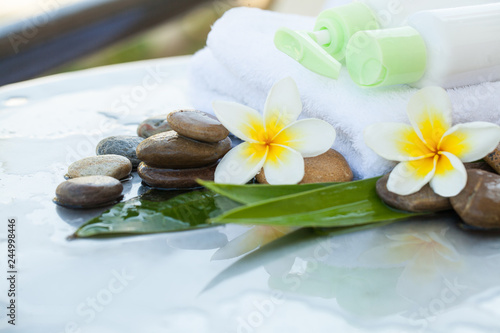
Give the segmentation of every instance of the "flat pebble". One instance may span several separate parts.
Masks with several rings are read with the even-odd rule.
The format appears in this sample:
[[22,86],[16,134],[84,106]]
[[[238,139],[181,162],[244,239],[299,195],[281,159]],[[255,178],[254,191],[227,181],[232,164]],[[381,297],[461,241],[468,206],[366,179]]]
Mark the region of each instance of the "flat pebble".
[[168,122],[173,130],[186,137],[205,142],[215,143],[224,139],[229,135],[229,131],[217,120],[217,118],[207,113],[195,110],[178,110],[180,111],[175,111],[169,114],[167,118]]
[[86,176],[67,180],[59,185],[56,190],[56,199],[60,204],[65,205],[88,208],[112,202],[120,197],[123,190],[123,187],[120,181],[112,177],[106,176]]
[[179,188],[191,188],[201,186],[195,181],[198,179],[213,181],[216,167],[216,164],[200,168],[182,169],[167,169],[150,167],[142,161],[137,170],[138,174],[146,184],[152,187],[168,189]]
[[225,155],[231,149],[231,141],[228,137],[216,143],[207,143],[194,140],[181,136],[174,131],[169,131],[152,136],[141,142],[137,148],[137,155],[140,160],[153,167],[160,168],[171,168],[175,169],[194,168],[210,165],[214,163]]
[[153,135],[172,130],[167,120],[167,114],[161,114],[163,115],[158,115],[150,117],[145,120],[138,126],[137,131],[138,136],[145,138],[147,138]]
[[132,164],[128,158],[118,155],[103,155],[99,156],[88,157],[77,161],[69,166],[67,175],[69,178],[73,178],[96,175],[109,176],[118,179],[126,178],[130,173],[132,169]]
[[[345,182],[353,180],[353,175],[352,171],[344,157],[338,152],[330,148],[328,151],[321,155],[314,157],[304,158],[304,171],[305,173],[303,179],[298,184],[331,182]],[[263,168],[260,173],[256,177],[257,181],[263,184],[267,184]]]
[[500,229],[500,175],[482,170],[467,170],[468,180],[465,188],[456,196],[450,199],[452,205],[454,209],[465,223],[478,228],[487,229]]
[[449,198],[442,197],[435,193],[429,185],[430,184],[425,185],[421,190],[413,194],[404,196],[391,192],[387,188],[387,184],[389,177],[389,173],[378,180],[376,184],[376,191],[379,197],[388,205],[394,208],[410,212],[436,212],[440,211],[451,210],[452,208]]
[[104,139],[99,142],[96,149],[96,155],[107,155],[111,154],[124,156],[129,159],[132,164],[133,168],[136,168],[140,162],[136,154],[136,149],[140,142],[141,142],[145,139],[140,137],[134,136],[129,136],[122,135],[118,136],[112,136]]

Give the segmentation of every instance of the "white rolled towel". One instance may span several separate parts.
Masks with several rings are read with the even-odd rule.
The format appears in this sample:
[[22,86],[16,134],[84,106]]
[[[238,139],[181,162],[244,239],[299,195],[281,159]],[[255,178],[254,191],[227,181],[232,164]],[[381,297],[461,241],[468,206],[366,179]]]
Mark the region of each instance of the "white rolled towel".
[[[344,67],[338,80],[327,78],[311,72],[286,55],[277,50],[273,42],[274,34],[277,29],[284,26],[298,30],[312,30],[315,18],[288,14],[283,14],[251,8],[237,8],[229,11],[215,23],[208,37],[207,47],[193,56],[191,65],[190,82],[190,95],[193,105],[200,110],[212,112],[211,102],[215,100],[226,100],[238,102],[262,111],[268,91],[277,80],[290,76],[297,82],[302,98],[304,108],[302,116],[322,119],[333,125],[337,131],[337,139],[333,147],[345,156],[357,178],[366,178],[380,175],[389,171],[394,164],[384,160],[371,151],[365,144],[363,138],[363,130],[368,125],[379,122],[409,122],[406,115],[406,108],[409,98],[417,90],[405,85],[376,88],[362,88],[354,84]],[[454,108],[453,119],[455,123],[474,121],[489,121],[500,125],[500,82],[482,84],[448,90]]]

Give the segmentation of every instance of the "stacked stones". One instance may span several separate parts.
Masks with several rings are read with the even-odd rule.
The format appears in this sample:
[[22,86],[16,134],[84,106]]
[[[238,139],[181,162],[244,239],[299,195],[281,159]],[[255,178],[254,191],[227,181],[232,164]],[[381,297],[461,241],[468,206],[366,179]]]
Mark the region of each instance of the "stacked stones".
[[[172,130],[152,135],[140,143],[137,148],[137,157],[142,161],[138,166],[137,171],[143,182],[152,187],[168,189],[177,188],[190,188],[197,187],[196,179],[213,180],[216,166],[218,162],[231,148],[231,141],[228,137],[229,131],[214,117],[201,111],[191,110],[179,110],[169,114],[167,118],[168,125]],[[151,132],[149,127],[141,124],[143,128]],[[168,126],[162,123],[162,127]],[[141,125],[137,131],[141,131]]]
[[453,209],[468,226],[481,229],[500,229],[500,145],[498,148],[483,159],[487,162],[471,163],[466,163],[467,175],[467,183],[464,189],[457,196],[450,198],[441,197],[432,190],[429,185],[425,185],[421,190],[416,193],[405,196],[398,195],[388,191],[387,186],[389,175],[386,175],[377,182],[376,190],[380,198],[387,204],[392,207],[403,210],[413,212],[436,212],[449,210]]

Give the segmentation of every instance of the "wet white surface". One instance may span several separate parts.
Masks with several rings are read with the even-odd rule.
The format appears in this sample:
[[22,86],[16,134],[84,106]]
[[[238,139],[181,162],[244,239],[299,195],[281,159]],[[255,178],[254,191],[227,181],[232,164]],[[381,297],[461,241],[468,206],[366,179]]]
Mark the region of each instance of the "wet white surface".
[[[103,240],[65,240],[77,227],[103,210],[73,211],[52,204],[55,187],[62,181],[68,165],[77,159],[95,154],[95,146],[100,139],[116,134],[134,135],[138,123],[148,116],[190,106],[186,97],[188,58],[173,58],[107,67],[34,80],[0,88],[0,261],[1,265],[0,302],[0,329],[4,332],[80,332],[85,333],[168,332],[500,332],[500,235],[463,232],[452,218],[398,223],[381,228],[335,237],[312,238],[299,243],[293,243],[237,263],[237,259],[210,261],[213,254],[247,229],[234,226],[174,234]],[[7,324],[5,311],[8,300],[6,279],[7,217],[17,218],[17,315],[15,327]],[[143,190],[136,175],[126,186],[126,198],[133,197]],[[244,237],[258,237],[258,232],[250,230]],[[213,278],[218,283],[203,291]]]

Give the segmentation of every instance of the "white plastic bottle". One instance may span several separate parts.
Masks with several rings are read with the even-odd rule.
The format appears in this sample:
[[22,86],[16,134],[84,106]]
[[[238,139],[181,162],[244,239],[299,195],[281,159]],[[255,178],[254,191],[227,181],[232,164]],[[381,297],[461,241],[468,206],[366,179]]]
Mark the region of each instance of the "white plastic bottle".
[[498,3],[498,0],[359,0],[355,1],[362,3],[369,7],[375,15],[381,28],[390,28],[403,26],[407,24],[407,19],[411,14],[426,10],[440,9],[479,5],[483,4]]
[[371,31],[362,31],[355,34],[351,39],[347,47],[346,64],[352,79],[359,85],[370,87],[398,84],[410,84],[416,87],[437,86],[448,88],[500,80],[500,3],[417,12],[408,18],[408,27]]

